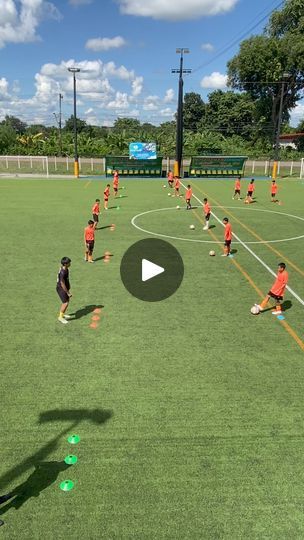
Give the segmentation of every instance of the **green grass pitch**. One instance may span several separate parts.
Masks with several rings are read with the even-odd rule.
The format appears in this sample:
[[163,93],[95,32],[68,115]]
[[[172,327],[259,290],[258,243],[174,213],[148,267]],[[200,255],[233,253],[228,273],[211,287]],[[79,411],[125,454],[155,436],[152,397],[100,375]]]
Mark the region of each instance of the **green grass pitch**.
[[[243,246],[234,242],[234,259],[222,258],[223,228],[212,216],[210,233],[202,230],[202,209],[184,211],[184,200],[168,197],[163,180],[120,180],[122,197],[116,201],[111,197],[109,206],[119,206],[101,214],[100,226],[116,225],[114,231],[107,227],[96,232],[95,265],[87,265],[83,259],[83,229],[91,215],[91,207],[97,196],[101,199],[106,180],[70,180],[2,179],[0,183],[1,265],[1,348],[0,495],[16,490],[16,499],[0,507],[1,534],[4,539],[234,539],[280,539],[304,537],[304,498],[303,407],[304,403],[303,306],[290,292],[285,293],[285,321],[280,322],[269,312],[254,317],[249,308],[260,299],[257,289],[266,294],[274,278]],[[304,235],[304,182],[291,180],[278,181],[281,206],[270,203],[269,181],[256,181],[256,202],[249,206],[232,199],[233,180],[190,181],[195,195],[202,201],[206,193],[219,220],[228,214],[234,231],[243,242],[280,241],[272,244],[246,244],[274,271],[281,260],[287,263],[291,288],[303,299],[304,239],[287,240]],[[140,213],[134,224],[152,233],[166,235],[181,254],[185,268],[183,284],[171,298],[159,303],[143,303],[128,294],[120,280],[120,260],[129,245],[150,235],[131,225],[132,218]],[[57,321],[59,302],[55,289],[57,272],[62,255],[73,259],[70,274],[73,295],[69,311],[79,317],[65,327]],[[90,328],[94,306],[103,306],[98,328]],[[78,463],[67,469],[62,461],[68,453],[78,456]],[[64,493],[58,485],[67,478],[75,482],[74,490]],[[66,438],[75,432],[81,439],[78,445],[70,445]],[[101,258],[107,250],[113,255],[107,264]],[[216,257],[208,257],[211,249],[216,251]],[[207,239],[214,243],[198,242]]]

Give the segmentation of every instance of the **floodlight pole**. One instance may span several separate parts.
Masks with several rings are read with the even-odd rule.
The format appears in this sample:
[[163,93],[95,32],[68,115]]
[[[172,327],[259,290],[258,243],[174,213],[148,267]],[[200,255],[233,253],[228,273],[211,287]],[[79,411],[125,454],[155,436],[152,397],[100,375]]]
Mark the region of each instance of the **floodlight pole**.
[[281,85],[281,89],[280,102],[278,119],[277,124],[277,129],[275,135],[275,141],[274,160],[272,172],[272,180],[276,180],[277,176],[279,159],[280,159],[280,140],[279,142],[282,121],[283,107],[285,87],[285,82],[287,85],[287,82],[290,77],[290,73],[283,73]]
[[183,147],[183,73],[191,73],[191,70],[183,70],[183,55],[190,52],[188,48],[177,48],[176,53],[180,54],[180,65],[179,69],[172,69],[171,72],[179,74],[178,99],[177,115],[176,138],[176,155],[174,165],[174,176],[181,176],[182,161]]
[[59,130],[59,143],[60,151],[60,155],[61,157],[63,152],[62,145],[62,118],[61,105],[63,97],[63,96],[60,92],[59,95],[59,120],[58,124]]
[[74,105],[74,176],[79,179],[79,163],[78,159],[77,138],[77,126],[76,105],[76,73],[80,72],[80,68],[72,67],[71,67],[67,70],[72,73],[73,73],[73,83]]

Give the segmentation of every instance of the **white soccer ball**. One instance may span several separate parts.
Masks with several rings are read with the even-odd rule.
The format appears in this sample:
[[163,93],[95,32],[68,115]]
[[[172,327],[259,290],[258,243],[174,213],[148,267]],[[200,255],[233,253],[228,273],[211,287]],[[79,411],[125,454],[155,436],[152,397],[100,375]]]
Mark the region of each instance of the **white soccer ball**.
[[215,256],[215,251],[213,250],[212,249],[209,253],[210,256]]
[[168,193],[168,196],[171,196],[171,193]]
[[163,185],[163,188],[166,188],[166,185]]
[[250,310],[251,314],[256,315],[258,315],[260,313],[260,309],[258,305],[254,305]]
[[192,230],[196,229],[195,228],[195,226],[193,224],[188,227]]
[[176,209],[180,209],[180,206],[178,205],[177,204]]

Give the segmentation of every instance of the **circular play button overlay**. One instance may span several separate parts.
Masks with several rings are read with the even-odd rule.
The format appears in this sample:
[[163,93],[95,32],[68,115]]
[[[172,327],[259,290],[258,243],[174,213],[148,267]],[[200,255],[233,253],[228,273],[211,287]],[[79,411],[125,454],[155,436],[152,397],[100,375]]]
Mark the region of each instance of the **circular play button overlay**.
[[174,294],[179,287],[182,281],[184,273],[184,268],[183,261],[178,251],[168,242],[158,239],[151,238],[138,241],[131,246],[125,253],[122,259],[120,269],[121,278],[124,285],[128,292],[137,298],[144,301],[153,302],[164,300]]

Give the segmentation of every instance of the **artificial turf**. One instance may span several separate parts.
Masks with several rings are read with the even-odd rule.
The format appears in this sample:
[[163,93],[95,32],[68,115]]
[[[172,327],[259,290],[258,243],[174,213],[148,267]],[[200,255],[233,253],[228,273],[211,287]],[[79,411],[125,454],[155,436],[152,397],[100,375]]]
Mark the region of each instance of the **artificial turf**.
[[[280,322],[269,311],[256,317],[250,314],[250,307],[260,299],[257,289],[266,294],[274,278],[243,246],[234,242],[234,259],[222,258],[223,228],[212,216],[210,233],[202,230],[202,208],[186,212],[184,200],[168,197],[163,180],[141,180],[121,179],[120,199],[110,198],[110,210],[101,214],[100,227],[107,227],[96,231],[95,265],[87,265],[83,259],[83,229],[91,215],[91,206],[97,197],[101,198],[106,180],[4,179],[0,181],[1,267],[1,339],[0,366],[2,409],[0,425],[0,496],[13,490],[16,498],[0,507],[0,518],[6,521],[0,532],[7,539],[171,539],[304,538],[303,379],[303,305],[287,291],[285,298],[285,322]],[[282,207],[270,202],[269,181],[256,181],[256,202],[250,206],[231,200],[234,182],[226,180],[193,181],[191,185],[200,201],[207,195],[220,221],[227,213],[234,231],[244,242],[291,238],[302,235],[304,218],[303,202],[304,186],[301,181],[285,180],[278,184]],[[150,232],[187,240],[168,239],[179,251],[185,264],[184,280],[176,293],[164,302],[140,302],[125,290],[120,279],[120,261],[127,248],[136,241],[150,236],[130,224],[134,215],[163,208],[169,209],[139,216],[134,223]],[[303,238],[274,244],[247,244],[273,271],[281,260],[286,262],[292,289],[303,299],[304,254]],[[59,261],[63,255],[73,259],[70,274],[73,295],[69,312],[76,313],[77,319],[64,327],[57,320],[59,301],[55,290]],[[75,481],[74,490],[64,493],[58,486],[65,478]],[[70,453],[78,456],[77,464],[67,468],[62,460]],[[90,327],[95,306],[102,308],[97,328]],[[67,437],[76,432],[81,438],[79,445],[69,445]],[[102,258],[107,250],[113,255],[106,264]],[[186,241],[208,239],[214,243]],[[209,257],[210,248],[216,251],[216,257]],[[114,231],[107,226],[115,223]]]

